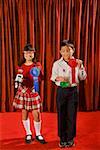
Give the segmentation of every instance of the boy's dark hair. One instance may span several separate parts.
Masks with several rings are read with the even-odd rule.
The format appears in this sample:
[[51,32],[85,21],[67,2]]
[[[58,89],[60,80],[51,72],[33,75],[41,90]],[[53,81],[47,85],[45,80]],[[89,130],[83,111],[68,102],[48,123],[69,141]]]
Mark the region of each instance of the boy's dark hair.
[[75,49],[73,42],[70,40],[64,40],[62,41],[61,42],[61,48],[63,46],[67,46],[72,48],[74,51]]

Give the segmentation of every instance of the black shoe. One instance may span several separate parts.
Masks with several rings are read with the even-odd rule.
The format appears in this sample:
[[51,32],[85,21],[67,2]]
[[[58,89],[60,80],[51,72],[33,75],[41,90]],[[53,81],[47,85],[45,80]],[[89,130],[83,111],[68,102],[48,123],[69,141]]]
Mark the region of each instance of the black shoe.
[[74,140],[69,140],[71,141],[68,141],[65,147],[70,147],[75,146]]
[[[47,143],[43,137],[44,136],[39,135],[37,136],[36,137],[37,142],[38,141],[42,144],[46,144]],[[42,140],[41,138],[42,136]]]
[[[26,135],[25,140],[26,143],[29,144],[33,141],[32,136],[33,135]],[[30,137],[30,138],[29,139],[29,137]]]
[[61,148],[62,148],[66,147],[67,143],[68,142],[64,142],[60,141],[59,146]]

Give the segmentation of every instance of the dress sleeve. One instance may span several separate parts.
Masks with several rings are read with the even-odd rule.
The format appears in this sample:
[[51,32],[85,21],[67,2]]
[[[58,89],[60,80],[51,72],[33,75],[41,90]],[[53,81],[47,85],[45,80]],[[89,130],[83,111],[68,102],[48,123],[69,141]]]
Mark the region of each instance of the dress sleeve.
[[40,70],[40,74],[38,78],[40,80],[38,81],[44,80],[44,74],[42,66],[40,62],[37,62],[36,65]]

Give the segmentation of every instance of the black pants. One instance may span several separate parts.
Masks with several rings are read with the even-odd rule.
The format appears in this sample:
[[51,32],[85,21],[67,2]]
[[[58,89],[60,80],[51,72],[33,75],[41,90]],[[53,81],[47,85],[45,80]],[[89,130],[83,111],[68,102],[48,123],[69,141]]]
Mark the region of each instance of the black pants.
[[62,141],[68,141],[72,139],[76,136],[76,120],[77,110],[78,98],[77,87],[73,87],[65,88],[58,87],[57,92],[57,105],[58,121],[58,135]]

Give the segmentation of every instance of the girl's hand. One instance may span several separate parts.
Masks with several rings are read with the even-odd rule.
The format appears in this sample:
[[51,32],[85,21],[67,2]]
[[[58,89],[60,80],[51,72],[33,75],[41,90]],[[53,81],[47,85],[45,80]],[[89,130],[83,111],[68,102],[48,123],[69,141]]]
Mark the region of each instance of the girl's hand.
[[37,62],[36,65],[36,67],[40,70],[39,81],[44,80],[44,74],[42,66],[40,62]]
[[42,66],[40,62],[37,62],[36,65],[37,68],[41,70],[42,70]]
[[23,73],[23,71],[20,67],[18,70],[18,73]]

